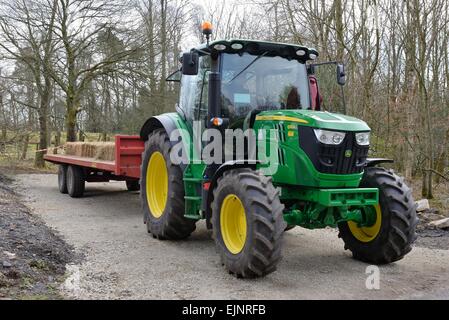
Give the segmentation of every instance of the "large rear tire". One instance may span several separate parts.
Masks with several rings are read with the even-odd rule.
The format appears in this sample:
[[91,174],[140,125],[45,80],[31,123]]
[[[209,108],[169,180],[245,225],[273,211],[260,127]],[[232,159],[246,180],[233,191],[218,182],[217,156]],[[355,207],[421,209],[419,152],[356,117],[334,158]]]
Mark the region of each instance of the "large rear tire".
[[183,173],[180,167],[171,163],[170,159],[171,145],[168,136],[164,130],[160,129],[151,133],[145,145],[145,150],[142,158],[140,192],[143,213],[148,232],[158,239],[179,240],[187,238],[196,229],[196,220],[184,218],[185,210],[184,198],[185,194],[183,182]]
[[229,272],[237,277],[250,278],[262,277],[275,271],[281,258],[283,232],[286,228],[286,224],[283,218],[283,211],[284,207],[279,200],[279,192],[272,184],[271,179],[249,169],[228,170],[218,181],[217,187],[214,191],[214,199],[212,205],[212,216],[213,234],[217,249],[221,257],[222,263]]
[[375,212],[377,217],[374,225],[367,227],[359,227],[356,223],[350,222],[346,222],[339,225],[340,232],[339,237],[343,239],[346,249],[351,251],[355,259],[365,262],[379,265],[391,263],[400,260],[412,250],[412,245],[416,239],[416,228],[418,221],[415,203],[411,191],[402,178],[398,176],[391,170],[387,170],[383,168],[373,167],[375,168],[366,168],[364,176],[361,183],[361,188],[378,188],[380,205],[372,208]]

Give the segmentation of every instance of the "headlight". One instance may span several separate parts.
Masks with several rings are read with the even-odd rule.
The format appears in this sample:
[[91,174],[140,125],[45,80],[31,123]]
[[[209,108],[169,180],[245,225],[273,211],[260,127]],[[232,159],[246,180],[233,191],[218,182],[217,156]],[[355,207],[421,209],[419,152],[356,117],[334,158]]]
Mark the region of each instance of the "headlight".
[[366,146],[370,144],[370,133],[368,132],[364,132],[362,133],[356,133],[356,140],[358,144],[362,146]]
[[325,130],[315,129],[314,131],[317,138],[321,143],[329,145],[340,145],[344,140],[345,139],[346,133],[341,132],[329,131]]

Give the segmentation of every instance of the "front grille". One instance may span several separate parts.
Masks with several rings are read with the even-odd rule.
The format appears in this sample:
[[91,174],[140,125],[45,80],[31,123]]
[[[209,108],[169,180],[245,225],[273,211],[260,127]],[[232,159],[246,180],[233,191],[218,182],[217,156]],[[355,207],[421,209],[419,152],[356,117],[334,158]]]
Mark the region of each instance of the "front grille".
[[363,172],[366,162],[368,154],[369,146],[361,146],[356,143],[355,134],[354,132],[347,132],[345,139],[342,144],[337,146],[331,145],[326,145],[319,142],[314,133],[313,128],[307,127],[299,127],[299,131],[300,147],[304,150],[311,160],[317,170],[322,173],[335,174],[354,174]]

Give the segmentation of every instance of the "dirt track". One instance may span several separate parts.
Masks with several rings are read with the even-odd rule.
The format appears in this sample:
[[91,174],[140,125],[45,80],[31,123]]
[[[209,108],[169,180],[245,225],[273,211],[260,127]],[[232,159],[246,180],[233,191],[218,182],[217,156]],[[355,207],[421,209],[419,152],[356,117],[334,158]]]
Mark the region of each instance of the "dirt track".
[[57,190],[56,175],[19,175],[17,183],[23,186],[28,205],[50,226],[58,230],[69,244],[74,245],[78,252],[85,254],[85,260],[80,266],[70,266],[73,275],[67,282],[64,293],[69,297],[84,299],[98,298],[155,299],[340,299],[425,299],[430,298],[449,299],[449,247],[445,250],[417,247],[403,261],[381,268],[380,290],[366,290],[366,265],[351,259],[350,253],[343,250],[343,244],[337,237],[336,230],[310,231],[296,228],[285,235],[284,258],[276,272],[263,279],[251,280],[239,280],[227,274],[220,264],[210,232],[206,230],[203,223],[199,223],[197,230],[188,240],[183,242],[157,241],[147,234],[142,219],[138,194],[125,191],[124,183],[88,184],[86,198],[76,200],[60,194]]

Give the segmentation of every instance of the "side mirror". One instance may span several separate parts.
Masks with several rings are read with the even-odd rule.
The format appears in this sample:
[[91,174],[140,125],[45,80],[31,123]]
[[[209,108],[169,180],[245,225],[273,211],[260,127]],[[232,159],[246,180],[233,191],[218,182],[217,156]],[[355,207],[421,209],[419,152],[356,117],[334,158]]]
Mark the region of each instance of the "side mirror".
[[199,56],[197,52],[188,52],[190,53],[185,53],[183,54],[182,63],[182,71],[183,75],[196,75],[198,74],[199,66]]
[[344,64],[337,64],[337,81],[340,86],[344,86],[346,83],[346,77],[345,68]]

